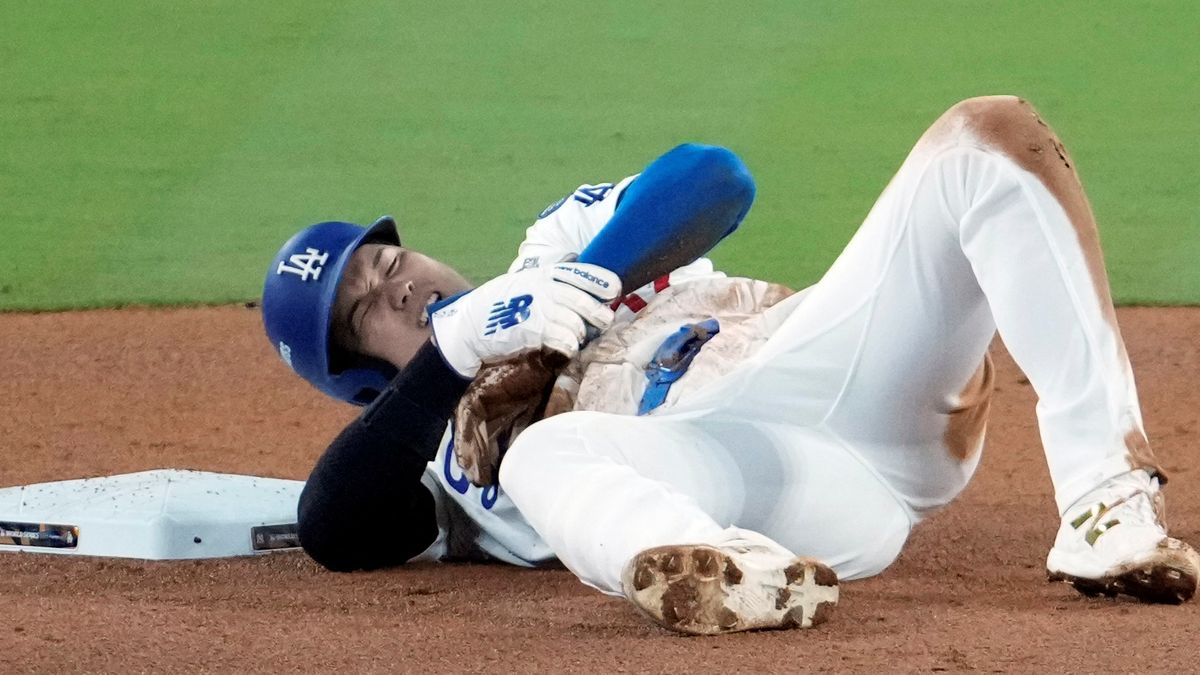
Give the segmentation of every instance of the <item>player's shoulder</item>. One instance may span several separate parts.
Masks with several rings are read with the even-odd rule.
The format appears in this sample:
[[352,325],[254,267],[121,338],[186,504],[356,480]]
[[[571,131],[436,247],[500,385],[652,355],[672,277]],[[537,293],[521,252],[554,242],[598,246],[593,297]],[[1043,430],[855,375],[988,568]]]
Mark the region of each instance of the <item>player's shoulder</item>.
[[585,183],[550,204],[539,213],[536,220],[527,228],[525,237],[519,246],[517,256],[509,267],[510,272],[539,266],[544,262],[557,262],[580,253],[612,217],[625,190],[635,179],[635,174],[615,183]]
[[615,204],[619,199],[625,188],[636,178],[636,174],[615,182],[585,183],[580,185],[573,190],[546,206],[537,216],[536,220],[544,220],[561,211],[584,211],[600,205],[607,207],[609,211],[615,209]]

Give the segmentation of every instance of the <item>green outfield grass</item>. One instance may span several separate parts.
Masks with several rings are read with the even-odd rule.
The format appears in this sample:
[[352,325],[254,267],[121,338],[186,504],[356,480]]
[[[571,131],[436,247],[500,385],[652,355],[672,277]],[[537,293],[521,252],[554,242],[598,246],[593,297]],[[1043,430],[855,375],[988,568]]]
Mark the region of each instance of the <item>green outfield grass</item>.
[[837,254],[922,129],[955,100],[983,93],[1018,93],[1034,101],[1072,149],[1098,214],[1116,298],[1123,303],[1200,303],[1200,49],[1195,38],[1200,12],[1193,3],[893,2],[751,2],[747,11],[727,2],[159,2],[122,1],[5,3],[0,16],[0,309],[47,309],[128,304],[213,303],[257,298],[266,263],[285,238],[302,225],[331,217],[367,222],[383,212],[397,215],[408,241],[481,279],[502,269],[536,212],[578,184],[622,178],[681,140],[726,144],[744,157],[758,178],[760,196],[744,228],[713,255],[726,271],[803,286],[816,280]]

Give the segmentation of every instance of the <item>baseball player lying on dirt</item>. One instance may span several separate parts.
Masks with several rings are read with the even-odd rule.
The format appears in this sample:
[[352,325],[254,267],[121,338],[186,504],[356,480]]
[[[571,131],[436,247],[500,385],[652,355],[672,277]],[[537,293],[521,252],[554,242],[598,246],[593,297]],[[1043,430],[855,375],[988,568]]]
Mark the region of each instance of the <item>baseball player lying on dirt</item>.
[[725,277],[700,255],[736,227],[754,200],[754,183],[736,155],[717,147],[682,145],[617,184],[585,185],[544,211],[530,228],[508,273],[474,288],[448,267],[401,245],[390,217],[364,228],[340,222],[314,225],[287,242],[269,268],[262,305],[268,337],[292,369],[331,396],[369,406],[330,445],[312,472],[299,504],[300,541],[311,556],[332,570],[371,569],[419,560],[488,558],[531,567],[557,558],[589,586],[626,599],[668,629],[697,634],[815,625],[829,617],[842,581],[879,574],[897,557],[913,527],[964,489],[980,459],[993,379],[987,348],[997,330],[1038,394],[1037,417],[1062,523],[1047,560],[1048,573],[1088,595],[1126,593],[1148,601],[1176,603],[1193,597],[1200,569],[1196,551],[1168,535],[1162,520],[1164,475],[1146,441],[1132,373],[1115,317],[1092,214],[1067,150],[1027,103],[1014,97],[984,97],[955,104],[923,135],[845,250],[818,284],[798,293],[763,281]]

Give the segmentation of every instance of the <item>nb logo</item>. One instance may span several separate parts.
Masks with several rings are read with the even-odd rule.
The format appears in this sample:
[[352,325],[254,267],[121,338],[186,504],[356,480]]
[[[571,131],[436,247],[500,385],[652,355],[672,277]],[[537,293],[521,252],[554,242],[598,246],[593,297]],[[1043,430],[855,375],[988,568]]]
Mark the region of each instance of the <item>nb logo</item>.
[[530,315],[530,309],[533,299],[531,295],[522,295],[510,299],[507,303],[500,301],[493,304],[485,329],[484,335],[490,335],[498,331],[510,328],[528,319]]
[[310,247],[305,252],[291,255],[287,261],[280,261],[277,270],[277,274],[290,273],[300,276],[304,282],[310,279],[317,280],[328,258],[328,252],[322,252]]

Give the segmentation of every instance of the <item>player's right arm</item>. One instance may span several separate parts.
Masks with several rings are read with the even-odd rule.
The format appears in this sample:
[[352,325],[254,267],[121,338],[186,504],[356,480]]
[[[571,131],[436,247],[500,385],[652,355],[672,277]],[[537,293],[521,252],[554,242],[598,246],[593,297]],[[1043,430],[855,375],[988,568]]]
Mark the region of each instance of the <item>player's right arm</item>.
[[613,318],[607,303],[619,295],[620,281],[603,268],[579,264],[556,264],[546,268],[503,275],[434,309],[430,319],[436,339],[427,342],[361,415],[342,431],[318,461],[301,495],[298,513],[300,542],[310,556],[332,571],[347,571],[399,565],[426,549],[438,536],[436,504],[427,487],[419,482],[427,464],[435,458],[449,418],[482,362],[509,357],[526,351],[548,348],[573,357],[585,335],[585,323],[602,331]]

